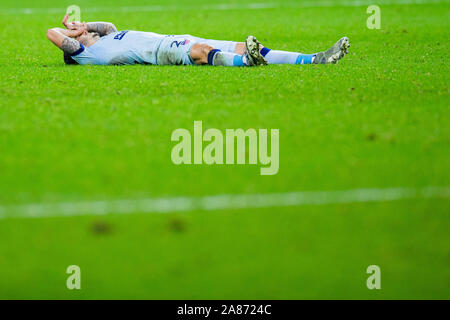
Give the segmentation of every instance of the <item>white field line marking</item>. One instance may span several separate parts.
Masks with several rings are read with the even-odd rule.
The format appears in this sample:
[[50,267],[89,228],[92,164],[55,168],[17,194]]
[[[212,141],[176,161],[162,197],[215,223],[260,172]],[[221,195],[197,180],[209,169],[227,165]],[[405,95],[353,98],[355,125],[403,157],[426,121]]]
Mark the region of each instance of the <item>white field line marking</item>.
[[43,203],[12,205],[0,205],[0,219],[15,218],[34,218],[91,215],[146,213],[163,213],[189,211],[209,211],[231,209],[238,209],[284,207],[310,205],[347,204],[356,203],[379,202],[408,199],[450,198],[450,187],[428,187],[424,188],[398,188],[376,189],[359,189],[339,191],[318,191],[263,194],[244,194],[236,195],[228,194],[199,197],[175,197],[94,201],[53,203]]
[[[204,10],[218,11],[233,10],[254,10],[274,8],[306,8],[329,7],[353,7],[368,6],[374,3],[374,0],[347,0],[338,2],[330,1],[324,1],[318,2],[314,1],[310,1],[287,3],[264,3],[230,4],[196,5],[190,5],[164,6],[158,5],[150,6],[94,7],[83,7],[81,11],[86,12],[159,12],[170,11],[193,10],[197,11]],[[60,14],[65,12],[65,8],[9,8],[0,10],[0,14],[41,14],[45,13],[52,14]],[[375,1],[377,5],[401,5],[424,4],[437,4],[450,3],[450,0],[379,0]]]

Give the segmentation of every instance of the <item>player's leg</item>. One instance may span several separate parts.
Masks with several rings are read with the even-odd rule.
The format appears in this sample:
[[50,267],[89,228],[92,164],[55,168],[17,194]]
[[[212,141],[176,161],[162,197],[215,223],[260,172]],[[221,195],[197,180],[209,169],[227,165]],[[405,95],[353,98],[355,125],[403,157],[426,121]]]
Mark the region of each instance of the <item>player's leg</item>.
[[196,37],[193,37],[200,43],[205,43],[209,45],[214,48],[221,50],[221,51],[235,53],[241,55],[245,55],[247,52],[246,46],[246,42],[239,42],[224,40],[205,39]]
[[240,55],[230,52],[222,51],[211,46],[205,43],[197,43],[192,46],[190,53],[190,56],[194,63],[198,65],[205,65],[207,64],[217,66],[248,66],[248,59],[246,55]]
[[305,54],[293,52],[289,52],[276,50],[272,50],[264,47],[261,50],[261,54],[265,57],[269,64],[320,64],[337,63],[341,59],[348,53],[348,48],[351,46],[347,37],[343,37],[334,45],[326,51],[313,54]]
[[218,49],[222,51],[227,52],[235,53],[240,55],[244,55],[247,53],[246,42],[238,42],[225,40],[221,40],[207,39],[196,37],[191,36],[196,42],[200,43],[204,43],[216,49]]
[[187,35],[179,35],[175,36],[166,36],[161,42],[157,51],[157,65],[200,65],[205,64],[225,66],[253,66],[267,64],[259,51],[259,44],[255,37],[248,37],[247,40],[248,49],[246,54],[240,55],[215,48],[205,43],[199,43],[197,38]]
[[[350,45],[348,38],[345,37],[341,39],[327,51],[311,54],[304,54],[297,52],[292,52],[277,50],[272,50],[261,46],[261,55],[267,60],[268,64],[318,64],[337,63],[337,61],[343,58],[348,52]],[[238,54],[244,54],[246,49],[245,47],[245,43],[237,43],[235,52]]]
[[[216,49],[218,49],[224,52],[236,53],[242,55],[243,55],[247,52],[241,52],[239,53],[237,49],[238,42],[222,40],[205,39],[199,38],[195,38],[197,43],[204,43]],[[245,43],[241,43],[244,44],[245,47]]]
[[348,53],[348,48],[351,46],[347,37],[343,37],[334,45],[326,51],[313,54],[305,54],[294,52],[290,52],[277,50],[273,50],[263,47],[261,50],[261,54],[265,57],[269,64],[320,64],[337,63],[341,59]]
[[272,50],[265,47],[261,48],[261,53],[265,58],[269,64],[312,64],[315,59],[315,54],[305,54],[296,52],[292,52],[277,50]]
[[195,63],[200,65],[205,64],[220,66],[254,66],[267,64],[259,51],[259,44],[255,37],[249,36],[246,41],[246,47],[247,49],[245,54],[241,55],[231,52],[221,50],[213,47],[206,43],[195,43],[190,50],[190,57]]
[[[266,60],[270,64],[309,64],[313,63],[316,54],[304,54],[297,52],[292,52],[276,50],[273,50],[260,46],[260,50],[261,54]],[[246,52],[246,48],[245,43],[237,43],[235,51],[238,54],[243,54]]]

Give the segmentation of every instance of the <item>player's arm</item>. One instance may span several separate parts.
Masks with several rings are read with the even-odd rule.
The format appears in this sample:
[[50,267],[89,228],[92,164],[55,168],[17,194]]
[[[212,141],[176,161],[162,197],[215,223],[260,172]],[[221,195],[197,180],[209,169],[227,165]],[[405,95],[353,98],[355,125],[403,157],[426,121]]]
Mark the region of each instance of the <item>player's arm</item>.
[[62,24],[69,30],[73,30],[81,28],[85,28],[87,32],[96,32],[102,37],[114,32],[118,32],[116,27],[113,23],[109,22],[101,22],[103,21],[95,22],[89,22],[87,23],[83,22],[83,23],[76,21],[72,22],[68,22],[69,20],[69,16],[70,15],[66,14],[63,19]]
[[74,54],[82,48],[81,44],[77,40],[72,39],[82,34],[85,31],[81,29],[67,30],[59,28],[55,28],[47,30],[47,36],[49,40],[59,48],[66,53],[70,55]]
[[87,31],[90,32],[97,32],[101,37],[117,31],[117,29],[114,24],[107,22],[88,22],[87,24],[86,22]]
[[113,23],[107,22],[87,22],[89,23],[73,22],[69,23],[68,20],[69,16],[66,14],[63,19],[62,23],[68,30],[72,30],[81,28],[85,28],[88,32],[94,32],[98,33],[101,37],[117,31],[117,29]]

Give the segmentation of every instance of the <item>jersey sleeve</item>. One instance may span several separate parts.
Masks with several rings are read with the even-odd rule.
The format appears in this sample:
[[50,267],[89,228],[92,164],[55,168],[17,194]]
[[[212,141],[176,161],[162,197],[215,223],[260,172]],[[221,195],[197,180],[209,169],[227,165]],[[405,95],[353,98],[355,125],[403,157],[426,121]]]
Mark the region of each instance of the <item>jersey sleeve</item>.
[[101,56],[97,54],[97,52],[89,47],[86,48],[83,44],[80,44],[80,49],[71,55],[72,59],[74,59],[78,64],[83,65],[91,64],[94,65],[103,65],[105,64]]

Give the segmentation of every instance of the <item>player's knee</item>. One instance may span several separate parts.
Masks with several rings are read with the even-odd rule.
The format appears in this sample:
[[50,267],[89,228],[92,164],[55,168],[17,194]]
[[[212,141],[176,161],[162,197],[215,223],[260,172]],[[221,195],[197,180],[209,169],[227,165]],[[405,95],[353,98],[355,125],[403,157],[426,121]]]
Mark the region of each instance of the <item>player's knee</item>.
[[191,49],[191,54],[190,52],[191,57],[197,65],[198,64],[207,64],[208,62],[208,55],[210,51],[214,49],[214,48],[206,44],[199,43],[195,43]]
[[245,43],[241,42],[237,42],[239,43],[236,43],[235,53],[241,55],[245,55],[243,54],[247,53],[246,47]]
[[[243,55],[247,53],[247,51],[246,44],[243,42],[239,42],[237,43],[236,44],[235,53],[241,55]],[[260,46],[260,51],[264,48],[261,44]]]

